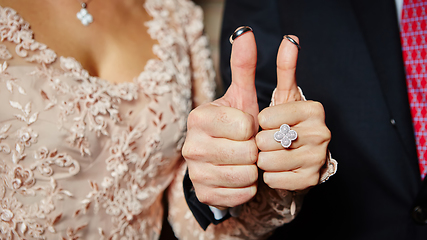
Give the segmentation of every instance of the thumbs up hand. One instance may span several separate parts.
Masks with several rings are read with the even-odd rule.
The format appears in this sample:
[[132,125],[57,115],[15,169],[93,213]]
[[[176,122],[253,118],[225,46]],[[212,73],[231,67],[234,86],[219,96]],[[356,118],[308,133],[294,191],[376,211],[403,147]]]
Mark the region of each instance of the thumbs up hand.
[[[274,105],[263,110],[258,116],[259,123],[263,130],[258,133],[256,137],[257,146],[260,150],[258,158],[257,164],[260,169],[264,170],[263,177],[264,182],[270,187],[275,189],[294,190],[301,190],[319,184],[320,170],[326,161],[327,155],[327,148],[331,137],[329,129],[325,125],[325,115],[323,107],[319,102],[309,101],[301,101],[301,96],[296,81],[295,74],[298,52],[298,48],[289,40],[284,38],[279,48],[277,59],[277,87],[273,99]],[[285,148],[273,138],[274,133],[277,132],[282,124],[288,124],[298,135],[296,140],[292,142],[289,148]],[[294,36],[289,36],[294,40],[298,43],[298,39]]]
[[199,201],[208,205],[221,208],[226,207],[233,207],[249,201],[257,193],[258,168],[256,164],[258,157],[258,148],[255,141],[255,136],[258,131],[259,126],[257,117],[259,113],[255,85],[255,74],[257,54],[255,39],[252,32],[246,32],[233,42],[231,57],[232,83],[222,98],[217,99],[216,101],[199,106],[190,113],[187,124],[188,128],[186,140],[182,152],[187,162],[190,179],[192,180]]

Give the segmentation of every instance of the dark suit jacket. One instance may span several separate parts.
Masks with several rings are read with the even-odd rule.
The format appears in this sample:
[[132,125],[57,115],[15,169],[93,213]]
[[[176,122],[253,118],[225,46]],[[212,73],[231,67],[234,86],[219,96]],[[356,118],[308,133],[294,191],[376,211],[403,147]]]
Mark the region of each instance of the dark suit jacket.
[[300,38],[301,47],[297,69],[297,80],[307,98],[321,102],[324,106],[326,114],[326,123],[332,133],[332,139],[329,147],[334,158],[338,160],[338,172],[325,183],[313,188],[306,197],[301,211],[294,221],[278,230],[271,239],[308,239],[314,235],[318,239],[427,239],[427,225],[416,223],[414,217],[420,222],[427,220],[427,185],[420,178],[415,142],[408,101],[395,2],[390,0],[228,0],[225,7],[221,45],[221,63],[222,77],[227,86],[230,81],[229,59],[231,46],[227,39],[238,26],[247,25],[253,28],[258,48],[258,64],[256,81],[260,108],[266,107],[270,101],[271,93],[276,84],[276,53],[284,34],[294,34]]

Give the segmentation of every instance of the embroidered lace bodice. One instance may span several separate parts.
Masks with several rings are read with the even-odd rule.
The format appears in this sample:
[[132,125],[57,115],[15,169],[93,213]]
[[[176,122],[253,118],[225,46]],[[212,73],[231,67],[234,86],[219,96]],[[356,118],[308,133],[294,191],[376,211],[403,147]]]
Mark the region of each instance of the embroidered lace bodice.
[[[114,84],[92,76],[73,58],[58,56],[47,46],[35,40],[29,24],[11,8],[0,8],[0,58],[3,60],[0,69],[0,239],[158,239],[161,229],[163,213],[162,197],[166,189],[169,202],[169,219],[176,235],[181,239],[226,239],[228,235],[233,238],[246,239],[264,236],[274,228],[292,219],[289,209],[292,196],[262,189],[254,200],[243,207],[240,217],[230,219],[217,226],[210,226],[206,232],[200,228],[186,205],[182,189],[182,180],[186,167],[180,152],[185,136],[186,118],[193,105],[212,100],[214,87],[213,80],[214,73],[207,48],[207,38],[203,36],[202,11],[189,0],[147,0],[144,7],[153,19],[146,23],[151,37],[159,42],[152,48],[158,59],[151,59],[132,82]],[[9,64],[10,59],[25,58],[26,64]]]

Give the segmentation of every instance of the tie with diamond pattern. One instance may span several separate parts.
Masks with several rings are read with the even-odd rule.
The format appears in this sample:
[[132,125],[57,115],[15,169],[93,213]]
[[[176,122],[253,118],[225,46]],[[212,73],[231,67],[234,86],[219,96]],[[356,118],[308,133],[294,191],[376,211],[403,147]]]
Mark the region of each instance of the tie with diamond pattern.
[[427,108],[426,102],[427,84],[426,76],[427,76],[426,66],[427,58],[427,45],[426,41],[427,31],[427,17],[426,13],[427,9],[427,0],[404,0],[402,11],[401,26],[401,38],[403,55],[406,71],[406,81],[410,106],[415,134],[421,176],[424,180],[427,172],[427,148],[426,144],[427,136],[426,126]]

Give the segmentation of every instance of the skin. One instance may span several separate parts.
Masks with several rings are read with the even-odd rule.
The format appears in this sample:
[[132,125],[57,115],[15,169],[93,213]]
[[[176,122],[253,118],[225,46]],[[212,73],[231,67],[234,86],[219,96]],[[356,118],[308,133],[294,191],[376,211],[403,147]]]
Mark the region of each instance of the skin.
[[[114,83],[132,81],[134,77],[138,76],[149,59],[157,58],[152,51],[152,46],[158,42],[151,39],[144,24],[151,18],[143,6],[144,0],[118,0],[114,1],[92,0],[88,2],[87,9],[95,20],[88,26],[83,26],[76,16],[81,7],[80,2],[76,0],[59,1],[55,0],[0,0],[0,5],[4,7],[8,6],[16,10],[21,17],[30,24],[36,41],[43,43],[56,52],[58,56],[73,57],[82,64],[83,68],[89,71],[92,76],[96,76]],[[22,59],[13,60],[24,64]]]
[[[256,194],[259,181],[263,181],[272,189],[280,189],[296,191],[307,189],[319,183],[320,171],[326,160],[327,149],[331,136],[329,130],[326,126],[323,106],[319,102],[309,101],[302,101],[297,86],[295,74],[298,52],[297,47],[286,39],[281,42],[277,57],[277,88],[275,98],[276,105],[265,109],[259,114],[255,85],[255,73],[257,53],[255,39],[252,31],[242,35],[233,42],[231,58],[232,82],[224,96],[212,102],[200,106],[191,112],[188,119],[188,129],[186,141],[183,148],[183,155],[188,164],[189,174],[194,186],[197,197],[201,202],[221,209],[238,206],[252,199]],[[287,123],[298,133],[298,137],[288,149],[284,149],[281,145],[273,139],[273,135],[283,123]],[[258,179],[259,170],[263,170],[262,178]],[[300,42],[296,36],[290,36],[298,42]],[[263,129],[258,133],[259,126]]]

